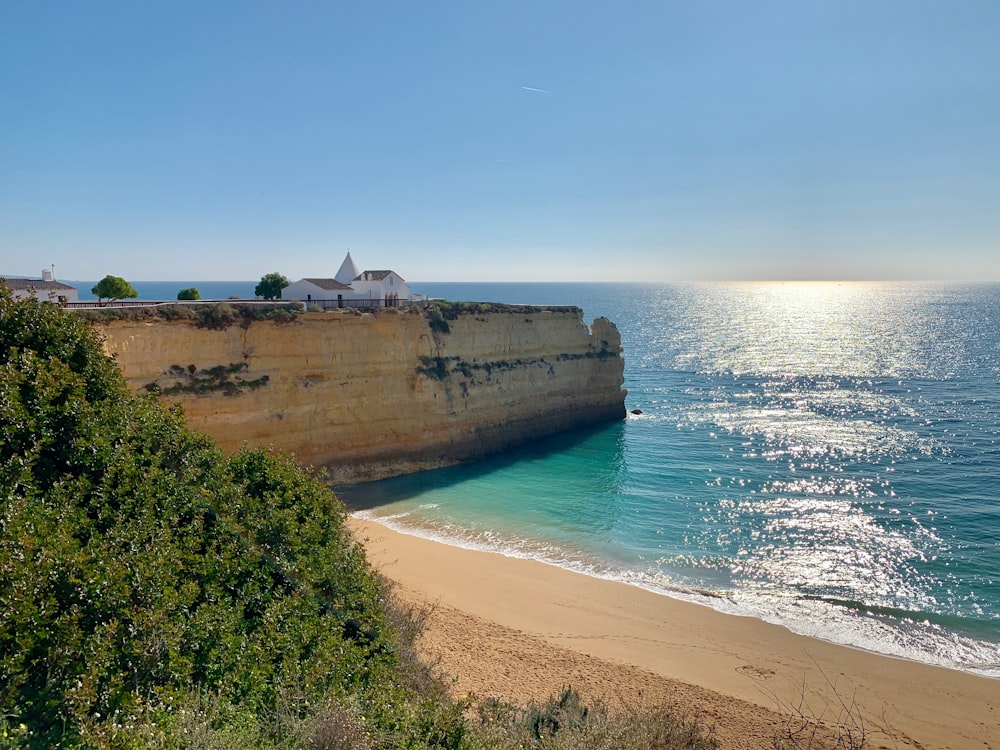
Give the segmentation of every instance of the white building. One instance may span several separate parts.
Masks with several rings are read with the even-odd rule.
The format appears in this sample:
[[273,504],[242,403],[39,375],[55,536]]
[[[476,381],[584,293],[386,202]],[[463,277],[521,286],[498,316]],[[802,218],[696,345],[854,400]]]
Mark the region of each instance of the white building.
[[356,307],[365,308],[392,307],[411,298],[410,288],[403,278],[392,270],[367,270],[359,273],[349,251],[334,278],[303,278],[284,288],[281,295],[283,300],[298,300],[308,305],[315,303],[327,309],[338,307]]
[[43,269],[41,279],[19,278],[3,278],[0,282],[12,291],[15,300],[33,298],[42,301],[49,301],[59,304],[73,303],[78,302],[78,291],[75,287],[56,281],[51,270]]

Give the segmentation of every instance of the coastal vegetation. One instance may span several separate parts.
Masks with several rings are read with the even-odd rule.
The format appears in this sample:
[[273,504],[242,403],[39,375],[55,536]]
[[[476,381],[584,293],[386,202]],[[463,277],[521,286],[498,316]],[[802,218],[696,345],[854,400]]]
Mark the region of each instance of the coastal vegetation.
[[460,709],[436,695],[419,696],[407,685],[395,637],[383,605],[387,592],[343,526],[344,509],[327,488],[288,460],[251,450],[226,458],[208,438],[186,427],[181,414],[130,392],[91,329],[53,306],[9,300],[0,300],[0,484],[3,494],[0,540],[0,711],[7,736],[29,747],[177,747],[190,731],[243,747],[300,746],[320,722],[349,723],[379,746],[455,746],[461,735]]
[[284,276],[277,272],[272,272],[264,275],[256,286],[254,292],[257,297],[272,300],[281,298],[281,290],[290,285],[290,281]]
[[[432,331],[439,334],[446,334],[450,332],[449,321],[454,321],[464,315],[480,316],[493,313],[510,314],[536,314],[543,310],[555,312],[574,312],[580,309],[573,306],[551,306],[543,307],[532,305],[523,305],[499,303],[435,300],[426,306],[425,313]],[[525,322],[532,323],[531,318],[525,318]]]
[[205,394],[218,392],[228,396],[235,396],[245,390],[255,390],[266,385],[270,379],[266,374],[256,379],[248,380],[239,375],[247,370],[247,362],[238,362],[227,365],[217,365],[213,367],[199,369],[193,364],[184,367],[175,364],[170,367],[166,374],[173,382],[168,385],[163,385],[157,380],[148,383],[145,388],[148,392],[163,396],[167,396],[183,393]]
[[[452,374],[460,375],[467,379],[475,378],[476,373],[482,373],[488,380],[494,371],[505,371],[519,368],[538,367],[546,369],[553,376],[555,372],[552,364],[543,357],[528,360],[522,359],[480,362],[476,361],[470,362],[456,356],[449,357],[435,356],[419,356],[420,365],[416,369],[417,374],[436,380],[444,380]],[[560,362],[591,359],[607,359],[619,355],[607,348],[608,342],[603,342],[604,348],[580,353],[560,353],[555,359]]]
[[536,314],[543,309],[554,312],[571,312],[578,311],[579,307],[571,306],[545,306],[482,302],[474,302],[435,300],[429,304],[429,308],[436,311],[446,320],[455,320],[464,315],[483,315],[492,313],[513,314]]
[[180,289],[177,294],[177,300],[182,300],[186,301],[199,300],[201,299],[200,291],[195,287]]
[[[223,302],[178,305],[170,303],[162,303],[130,307],[106,307],[74,310],[75,314],[90,322],[101,323],[116,320],[189,320],[201,327],[220,330],[236,325],[246,327],[256,321],[270,321],[278,323],[293,323],[299,314],[306,312],[319,312],[318,306],[309,311],[300,301],[281,302],[279,298],[272,304],[260,303],[246,304]],[[450,333],[449,321],[454,321],[463,316],[471,316],[482,321],[485,314],[532,315],[545,310],[555,312],[578,312],[579,308],[568,306],[542,307],[496,303],[454,302],[436,300],[428,305],[416,304],[401,308],[379,308],[364,312],[356,308],[337,309],[331,314],[352,315],[398,315],[402,311],[425,316],[433,333]],[[618,356],[613,352],[603,351],[599,354],[586,356]],[[197,293],[197,288],[178,292],[178,301],[184,293]],[[525,318],[526,323],[532,322],[530,318]]]
[[[0,494],[0,748],[185,748],[450,748],[454,749],[600,747],[712,748],[715,743],[696,726],[659,711],[617,717],[598,706],[586,707],[571,690],[543,705],[523,707],[492,700],[451,700],[440,677],[414,655],[421,620],[395,600],[344,525],[345,509],[324,483],[289,459],[246,449],[228,457],[206,436],[188,427],[178,409],[165,409],[151,395],[131,393],[91,326],[76,313],[0,295]],[[196,388],[238,377],[241,364],[204,370],[175,366]]]
[[138,293],[130,283],[121,277],[111,275],[107,275],[91,288],[91,293],[98,297],[99,303],[105,300],[112,301],[122,299],[132,299],[138,297]]
[[255,321],[269,321],[281,324],[294,322],[304,309],[301,303],[295,302],[268,304],[233,304],[226,302],[200,304],[160,304],[144,306],[95,308],[73,310],[74,314],[87,321],[101,323],[117,320],[168,320],[189,321],[200,327],[216,330],[220,330],[237,325],[245,328]]

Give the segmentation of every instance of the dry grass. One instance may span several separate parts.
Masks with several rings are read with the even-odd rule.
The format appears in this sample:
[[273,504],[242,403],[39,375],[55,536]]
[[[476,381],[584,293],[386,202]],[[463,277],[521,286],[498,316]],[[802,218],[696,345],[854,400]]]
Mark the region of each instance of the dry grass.
[[690,719],[669,706],[653,708],[630,707],[612,712],[600,701],[587,706],[572,688],[566,687],[561,694],[541,704],[534,704],[524,707],[494,700],[486,700],[479,704],[476,717],[476,736],[483,750],[504,750],[508,748],[523,748],[527,750],[573,750],[580,747],[595,750],[610,750],[622,748],[641,748],[647,750],[717,750],[718,745],[714,737],[696,720]]

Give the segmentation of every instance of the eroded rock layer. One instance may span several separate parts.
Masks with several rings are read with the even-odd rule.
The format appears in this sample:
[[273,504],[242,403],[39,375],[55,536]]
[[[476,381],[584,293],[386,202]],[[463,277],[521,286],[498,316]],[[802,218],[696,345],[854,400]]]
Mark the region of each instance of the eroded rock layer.
[[484,456],[561,430],[624,418],[623,364],[619,332],[612,322],[599,317],[588,330],[578,309],[464,313],[451,320],[433,320],[418,312],[388,311],[361,315],[346,311],[302,314],[289,323],[260,321],[213,330],[185,321],[112,321],[100,325],[107,351],[114,355],[133,389],[155,391],[165,403],[181,403],[191,425],[210,434],[229,452],[246,444],[293,452],[301,463],[328,467],[335,482],[367,480],[438,467]]

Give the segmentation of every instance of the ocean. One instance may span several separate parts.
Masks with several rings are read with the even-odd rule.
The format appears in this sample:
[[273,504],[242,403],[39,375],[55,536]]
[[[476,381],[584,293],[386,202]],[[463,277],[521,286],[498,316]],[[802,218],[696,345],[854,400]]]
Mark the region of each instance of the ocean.
[[880,653],[1000,678],[1000,284],[776,282],[681,284],[413,284],[415,291],[449,299],[581,306],[586,320],[608,316],[622,332],[625,364],[628,419],[602,428],[563,435],[481,462],[337,490],[355,513],[399,530],[456,545],[530,558],[788,627],[794,632]]
[[[862,649],[1000,678],[1000,284],[805,282],[671,284],[501,283],[410,283],[415,292],[453,300],[580,306],[587,321],[605,315],[621,330],[625,363],[628,418],[601,428],[564,434],[476,463],[336,490],[353,512],[399,530],[451,544],[530,558],[788,627],[795,632]],[[173,299],[179,289],[196,285],[204,298],[252,297],[252,282],[133,282],[143,299]]]

